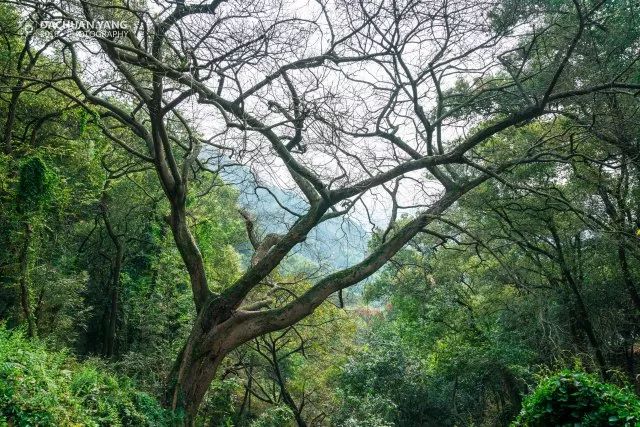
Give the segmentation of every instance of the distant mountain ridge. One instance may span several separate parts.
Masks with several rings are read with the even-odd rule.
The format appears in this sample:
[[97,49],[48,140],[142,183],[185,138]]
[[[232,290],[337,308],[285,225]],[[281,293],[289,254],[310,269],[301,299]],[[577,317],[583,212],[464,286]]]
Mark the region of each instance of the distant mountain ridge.
[[[292,252],[313,264],[326,266],[331,270],[347,267],[363,259],[367,249],[369,234],[362,226],[355,221],[347,217],[340,217],[325,221],[313,229],[309,234],[306,241],[296,246]],[[235,168],[232,175],[243,179],[230,179],[231,182],[240,182],[236,186],[240,192],[239,204],[257,218],[258,232],[262,234],[273,233],[284,233],[295,221],[296,217],[281,207],[278,202],[294,212],[303,213],[308,205],[301,197],[293,192],[274,187],[256,188],[255,183],[248,172],[243,168]],[[241,252],[248,252],[248,248],[240,248]]]

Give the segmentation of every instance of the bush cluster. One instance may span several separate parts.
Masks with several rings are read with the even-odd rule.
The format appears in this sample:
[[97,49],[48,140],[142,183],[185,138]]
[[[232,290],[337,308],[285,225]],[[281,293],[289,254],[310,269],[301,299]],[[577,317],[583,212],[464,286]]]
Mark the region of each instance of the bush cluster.
[[522,409],[513,426],[545,426],[578,425],[585,427],[590,426],[635,426],[640,425],[640,399],[631,391],[611,384],[600,382],[595,375],[579,371],[564,370],[542,380],[534,391],[524,399]]
[[27,340],[19,333],[0,328],[0,427],[13,426],[165,426],[173,424],[170,413],[162,408],[155,398],[136,389],[130,380],[110,374],[96,362],[78,362],[63,352],[48,351],[42,343]]

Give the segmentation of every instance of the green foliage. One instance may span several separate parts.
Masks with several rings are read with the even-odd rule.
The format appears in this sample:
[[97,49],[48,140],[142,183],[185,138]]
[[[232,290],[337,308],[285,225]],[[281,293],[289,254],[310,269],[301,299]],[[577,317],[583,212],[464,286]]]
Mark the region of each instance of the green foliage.
[[18,198],[17,203],[19,211],[28,214],[36,213],[53,200],[54,194],[53,188],[56,180],[56,176],[40,157],[34,156],[24,161],[20,168],[20,174],[18,186]]
[[251,427],[280,427],[289,425],[293,420],[293,415],[292,411],[288,408],[284,406],[276,406],[271,408],[270,408],[261,414],[258,419],[250,424]]
[[595,375],[578,371],[564,370],[556,374],[543,379],[532,393],[524,399],[521,413],[512,426],[536,426],[567,425],[596,426],[634,426],[640,424],[640,399],[632,391],[620,388],[614,385],[600,382]]
[[[284,391],[311,425],[330,423],[347,427],[505,425],[519,412],[522,392],[537,372],[578,358],[593,368],[594,347],[601,347],[605,368],[625,370],[629,380],[637,380],[637,360],[621,360],[625,354],[637,359],[639,317],[629,294],[640,282],[640,256],[636,235],[640,222],[637,99],[613,90],[568,101],[557,97],[549,108],[557,112],[499,132],[441,169],[461,183],[475,181],[483,169],[503,174],[468,193],[395,256],[390,266],[367,285],[359,333],[355,332],[353,306],[344,311],[325,303],[294,327],[266,334],[231,352],[222,363],[197,420],[210,425],[290,426],[295,422]],[[13,139],[0,153],[0,320],[13,328],[25,322],[18,284],[22,276],[40,337],[63,352],[50,352],[42,345],[0,328],[0,426],[53,425],[167,425],[173,420],[146,391],[162,396],[170,368],[187,337],[195,316],[189,277],[165,217],[170,209],[151,162],[142,161],[120,146],[148,154],[145,141],[102,110],[79,108],[45,82],[56,76],[57,90],[79,95],[54,44],[44,50],[32,69],[19,59],[35,57],[24,51],[19,22],[28,14],[0,4],[0,85],[6,89],[0,100],[0,127],[5,126],[12,88],[22,88],[9,134]],[[576,5],[582,5],[586,25],[552,92],[557,93],[621,81],[640,82],[637,57],[640,22],[635,1],[502,0],[479,19],[497,47],[510,46],[484,73],[471,72],[454,81],[448,73],[440,75],[444,98],[427,116],[434,125],[456,126],[460,132],[435,133],[446,153],[460,139],[488,130],[499,122],[541,102],[577,27]],[[203,256],[208,284],[214,294],[225,290],[241,276],[247,256],[246,227],[237,212],[238,191],[232,186],[195,168],[183,168],[190,183],[187,199],[188,224]],[[633,394],[580,372],[565,371],[544,380],[527,400],[515,426],[578,423],[585,425],[630,425],[638,423],[638,400]],[[249,294],[247,303],[266,300],[267,308],[281,307],[328,273],[298,252],[277,268]],[[108,100],[137,119],[150,111],[141,104],[134,108],[127,92],[115,93]],[[99,20],[124,20],[136,27],[136,16],[112,6],[93,16]],[[117,342],[108,362],[95,358],[79,364],[66,351],[85,357],[103,354],[107,335]],[[171,141],[193,141],[169,114],[165,117]],[[389,108],[388,125],[399,126],[397,136],[411,136],[401,120]],[[444,51],[440,61],[456,71],[465,61]],[[142,66],[133,73],[145,87],[151,80],[151,71]],[[122,267],[115,276],[115,247],[123,245]],[[405,208],[392,233],[415,212]],[[165,63],[178,65],[176,52],[165,52]],[[627,250],[627,271],[622,271],[619,249]],[[185,167],[183,152],[176,144],[174,159]],[[400,6],[409,16],[419,1]],[[24,222],[34,226],[26,245]],[[38,35],[29,45],[35,50],[43,45]],[[21,271],[20,248],[29,249]],[[100,127],[123,143],[114,145]],[[372,248],[382,244],[382,234],[374,237]],[[118,237],[114,239],[106,226],[107,218]],[[405,95],[398,94],[397,105],[406,104]],[[425,74],[413,89],[422,90]],[[106,325],[115,318],[115,334]],[[585,116],[580,124],[571,115]],[[128,378],[109,374],[114,369]]]
[[396,409],[394,404],[385,397],[374,394],[370,394],[363,396],[354,396],[346,394],[341,396],[342,400],[342,405],[340,409],[334,417],[338,425],[345,427],[388,427],[396,425],[392,421],[394,412]]
[[366,426],[374,427],[391,425],[418,426],[433,421],[434,408],[427,398],[427,377],[420,360],[410,357],[396,339],[390,338],[387,333],[383,332],[368,338],[367,346],[348,361],[338,379],[337,383],[343,406],[334,416],[334,421],[337,425]]
[[214,380],[210,387],[209,392],[203,405],[202,411],[210,420],[209,424],[216,427],[223,426],[234,426],[234,417],[238,403],[236,399],[236,395],[243,393],[242,385],[239,378],[229,378],[221,380]]
[[27,341],[19,332],[11,332],[2,327],[0,331],[0,419],[17,426],[152,426],[170,425],[171,417],[154,398],[137,390],[129,380],[109,374],[102,364],[95,362],[78,363],[63,352],[50,352],[41,344],[34,341]]

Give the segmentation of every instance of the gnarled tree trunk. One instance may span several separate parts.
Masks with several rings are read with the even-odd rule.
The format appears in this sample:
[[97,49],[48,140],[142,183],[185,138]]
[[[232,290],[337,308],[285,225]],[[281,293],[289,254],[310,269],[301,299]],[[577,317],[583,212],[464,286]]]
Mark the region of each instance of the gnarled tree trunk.
[[197,412],[222,361],[228,352],[240,344],[225,345],[230,335],[227,330],[211,323],[211,319],[215,318],[221,304],[219,299],[211,297],[196,319],[188,339],[178,356],[170,375],[165,402],[166,406],[175,411],[184,411],[186,425],[193,425]]

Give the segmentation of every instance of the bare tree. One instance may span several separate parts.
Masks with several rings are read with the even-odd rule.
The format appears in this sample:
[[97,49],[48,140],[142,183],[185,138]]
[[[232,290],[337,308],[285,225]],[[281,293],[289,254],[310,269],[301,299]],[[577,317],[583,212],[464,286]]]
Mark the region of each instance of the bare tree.
[[[629,81],[631,65],[585,87],[571,75],[581,65],[576,51],[597,25],[603,3],[579,0],[553,5],[471,0],[386,1],[318,0],[300,5],[276,0],[224,1],[151,1],[147,4],[93,0],[46,2],[20,0],[24,14],[44,21],[89,22],[124,20],[128,26],[126,34],[78,34],[77,28],[62,27],[53,32],[37,29],[38,36],[58,49],[50,54],[66,65],[66,72],[47,79],[24,78],[26,85],[55,88],[92,114],[106,136],[140,163],[152,165],[172,209],[167,219],[191,281],[197,317],[187,342],[178,356],[168,388],[167,404],[173,408],[184,407],[191,423],[223,357],[243,343],[273,331],[287,328],[310,314],[331,295],[357,283],[377,271],[412,238],[461,197],[481,183],[521,165],[545,159],[547,153],[544,139],[513,147],[513,153],[492,153],[488,144],[502,132],[534,120],[545,120],[574,99],[603,92],[633,93],[640,86]],[[303,208],[277,201],[293,218],[285,232],[254,242],[256,253],[250,266],[234,284],[216,295],[208,287],[203,257],[189,228],[186,203],[190,180],[204,172],[219,174],[228,164],[245,164],[277,185],[293,188],[305,199]],[[260,299],[257,289],[317,224],[361,210],[375,217],[369,208],[375,199],[392,212],[381,243],[359,263],[320,278],[307,291],[281,306]],[[397,224],[401,212],[411,212],[411,219]],[[250,215],[245,215],[250,233],[254,226]]]

